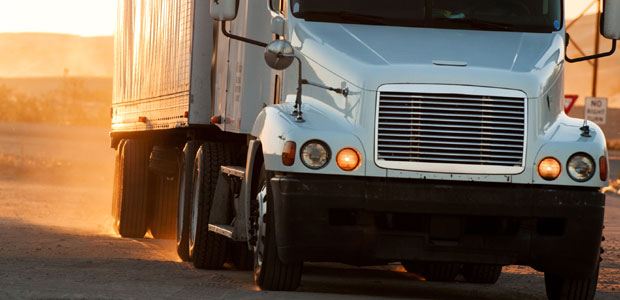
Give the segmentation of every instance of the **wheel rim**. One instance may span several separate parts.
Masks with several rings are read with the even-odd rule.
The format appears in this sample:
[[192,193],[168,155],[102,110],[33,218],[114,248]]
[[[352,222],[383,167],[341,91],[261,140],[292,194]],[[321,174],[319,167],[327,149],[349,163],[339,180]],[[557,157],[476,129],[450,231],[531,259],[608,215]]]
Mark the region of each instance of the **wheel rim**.
[[200,178],[199,180],[200,169],[197,169],[194,174],[194,191],[192,197],[192,206],[190,212],[190,218],[191,222],[189,227],[189,244],[190,256],[193,256],[194,249],[196,242],[196,236],[198,225],[198,210],[200,197],[201,187]]
[[267,187],[264,183],[262,187],[256,198],[258,214],[256,230],[255,234],[256,236],[256,244],[254,247],[254,261],[255,263],[254,278],[258,282],[264,260],[265,249],[266,235],[266,229],[267,225],[265,222],[267,211],[267,203],[266,199],[267,195]]

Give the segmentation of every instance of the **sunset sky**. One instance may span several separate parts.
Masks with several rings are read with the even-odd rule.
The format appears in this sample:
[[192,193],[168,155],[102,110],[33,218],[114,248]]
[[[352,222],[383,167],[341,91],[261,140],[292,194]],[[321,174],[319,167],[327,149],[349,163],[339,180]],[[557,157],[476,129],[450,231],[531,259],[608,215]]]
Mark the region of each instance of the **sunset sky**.
[[[87,36],[112,35],[114,31],[117,0],[0,0],[0,32],[47,32],[64,33]],[[575,17],[591,0],[567,0],[567,18]]]

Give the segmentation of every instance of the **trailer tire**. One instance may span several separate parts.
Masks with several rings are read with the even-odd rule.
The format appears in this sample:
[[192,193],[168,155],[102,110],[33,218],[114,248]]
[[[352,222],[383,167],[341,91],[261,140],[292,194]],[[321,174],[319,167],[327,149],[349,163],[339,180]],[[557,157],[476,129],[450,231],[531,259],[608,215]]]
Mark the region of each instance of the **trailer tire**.
[[121,180],[122,176],[121,175],[122,170],[121,165],[121,157],[124,145],[127,140],[121,140],[118,145],[115,152],[115,166],[114,175],[113,194],[113,198],[112,209],[111,214],[115,221],[120,218],[120,202],[122,189],[121,188],[122,183]]
[[237,270],[248,271],[253,270],[254,264],[254,259],[252,251],[249,250],[247,242],[240,242],[230,241],[229,246],[231,258],[231,261]]
[[465,264],[463,267],[463,271],[462,273],[466,281],[466,282],[480,284],[495,284],[501,276],[502,270],[502,265],[476,264]]
[[283,291],[295,291],[299,286],[301,281],[303,265],[303,261],[286,263],[281,260],[278,254],[276,242],[274,204],[269,181],[270,177],[263,166],[260,173],[258,192],[254,200],[256,209],[252,210],[254,214],[259,213],[253,218],[257,223],[255,227],[256,244],[254,251],[254,281],[262,290]]
[[178,206],[176,200],[178,185],[178,175],[172,178],[162,175],[152,174],[154,178],[154,186],[150,189],[152,192],[150,197],[153,202],[152,212],[150,226],[150,230],[154,238],[159,239],[175,239],[176,231],[176,219]]
[[461,271],[462,265],[457,263],[445,262],[418,262],[406,261],[401,263],[409,273],[415,273],[425,277],[427,281],[440,282],[450,282],[455,280],[458,275]]
[[118,181],[120,190],[115,216],[115,229],[122,237],[129,238],[143,238],[147,230],[147,221],[149,207],[148,194],[148,178],[149,176],[148,165],[150,149],[150,145],[145,141],[130,139],[125,142],[120,149],[121,149],[119,165],[120,169]]
[[197,152],[201,144],[199,141],[190,141],[185,144],[180,160],[179,175],[178,204],[177,219],[177,233],[176,237],[177,245],[177,252],[180,258],[184,261],[190,261],[189,246],[189,233],[190,211],[191,198],[192,194],[194,164]]
[[232,154],[234,150],[232,146],[220,143],[209,142],[203,144],[197,152],[193,175],[194,181],[194,186],[192,196],[192,205],[190,211],[190,217],[191,223],[189,233],[189,243],[190,255],[195,267],[201,269],[221,269],[226,260],[227,256],[227,238],[209,231],[209,221],[211,205],[217,182],[220,172],[221,166],[230,164],[233,161]]
[[544,272],[545,284],[547,297],[551,300],[562,300],[566,299],[577,300],[593,300],[596,293],[600,266],[597,265],[596,271],[594,276],[590,278],[568,278],[560,274]]

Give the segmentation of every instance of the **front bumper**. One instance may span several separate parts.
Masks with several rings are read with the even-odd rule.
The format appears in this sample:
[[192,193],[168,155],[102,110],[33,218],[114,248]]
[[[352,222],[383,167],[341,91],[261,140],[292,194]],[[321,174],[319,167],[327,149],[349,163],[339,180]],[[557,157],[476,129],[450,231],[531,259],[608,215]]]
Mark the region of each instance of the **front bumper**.
[[394,261],[411,260],[498,264],[505,265],[515,264],[531,266],[539,270],[578,276],[592,275],[599,255],[604,215],[605,196],[596,189],[587,189],[511,184],[486,184],[339,176],[278,174],[270,181],[273,190],[277,241],[280,256],[283,260],[330,261],[360,264],[382,261]]

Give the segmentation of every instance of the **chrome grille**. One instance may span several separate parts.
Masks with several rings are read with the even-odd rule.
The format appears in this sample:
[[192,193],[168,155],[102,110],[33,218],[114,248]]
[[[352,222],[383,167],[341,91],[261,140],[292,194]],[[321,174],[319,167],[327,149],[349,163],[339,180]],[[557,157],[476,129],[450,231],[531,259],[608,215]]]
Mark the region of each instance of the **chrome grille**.
[[377,141],[377,157],[379,161],[470,165],[506,167],[522,167],[524,156],[526,98],[449,94],[434,94],[382,91],[379,95],[379,103]]

